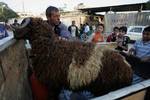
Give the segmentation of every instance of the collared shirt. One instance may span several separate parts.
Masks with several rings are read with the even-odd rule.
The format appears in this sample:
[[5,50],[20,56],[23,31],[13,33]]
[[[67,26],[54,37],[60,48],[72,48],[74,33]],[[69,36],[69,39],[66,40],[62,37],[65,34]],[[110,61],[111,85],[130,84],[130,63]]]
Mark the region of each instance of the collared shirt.
[[84,31],[86,33],[88,33],[90,30],[89,26],[87,25],[86,24]]
[[142,40],[138,40],[140,41],[136,41],[134,45],[134,48],[136,52],[136,56],[140,58],[149,57],[150,57],[150,41],[144,43]]
[[69,31],[68,30],[66,25],[62,23],[59,24],[59,25],[55,27],[55,30],[56,34],[57,34],[63,38],[70,39],[71,37],[71,35]]

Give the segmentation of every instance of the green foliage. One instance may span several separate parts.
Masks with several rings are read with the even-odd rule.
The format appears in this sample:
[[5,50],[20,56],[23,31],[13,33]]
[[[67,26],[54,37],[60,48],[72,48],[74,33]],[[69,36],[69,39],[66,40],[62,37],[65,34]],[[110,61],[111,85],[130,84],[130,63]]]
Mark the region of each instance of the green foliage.
[[8,5],[2,2],[0,2],[0,21],[4,21],[3,22],[11,18],[14,18],[19,17],[16,12],[15,12],[7,6]]
[[146,9],[149,9],[150,11],[150,0],[149,0],[146,5]]

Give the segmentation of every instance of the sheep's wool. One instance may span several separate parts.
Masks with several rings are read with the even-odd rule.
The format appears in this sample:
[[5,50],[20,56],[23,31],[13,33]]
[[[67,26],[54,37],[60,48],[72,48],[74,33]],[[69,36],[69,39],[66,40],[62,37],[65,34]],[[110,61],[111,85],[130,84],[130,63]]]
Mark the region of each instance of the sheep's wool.
[[79,87],[87,85],[93,81],[97,78],[102,66],[101,58],[103,57],[103,49],[97,46],[95,46],[91,55],[84,65],[79,67],[76,66],[76,63],[73,57],[72,61],[71,65],[70,63],[68,74],[68,79],[67,77],[69,84],[70,82],[70,88],[73,89],[77,89]]

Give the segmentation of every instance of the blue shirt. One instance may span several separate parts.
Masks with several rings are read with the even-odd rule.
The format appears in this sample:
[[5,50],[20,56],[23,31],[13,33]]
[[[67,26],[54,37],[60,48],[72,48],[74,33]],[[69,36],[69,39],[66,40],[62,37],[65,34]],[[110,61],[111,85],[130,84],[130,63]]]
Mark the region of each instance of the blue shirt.
[[144,43],[142,40],[138,40],[140,41],[136,41],[134,45],[134,48],[136,52],[136,56],[140,58],[149,57],[150,57],[150,41]]
[[62,23],[61,24],[60,23],[58,27],[60,28],[60,36],[68,39],[71,38],[71,35],[69,31],[68,30],[67,26]]

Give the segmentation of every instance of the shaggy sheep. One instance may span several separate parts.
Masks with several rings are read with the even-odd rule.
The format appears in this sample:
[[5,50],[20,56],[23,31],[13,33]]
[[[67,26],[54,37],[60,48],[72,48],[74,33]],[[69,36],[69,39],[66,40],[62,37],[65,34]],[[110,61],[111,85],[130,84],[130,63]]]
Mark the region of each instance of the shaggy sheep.
[[21,26],[17,28],[15,28],[14,35],[16,39],[29,39],[30,42],[32,47],[32,52],[31,50],[32,56],[33,68],[36,76],[42,83],[48,86],[51,94],[51,96],[53,91],[55,97],[57,98],[58,94],[62,88],[69,89],[73,91],[80,91],[85,90],[90,91],[96,96],[101,95],[108,92],[128,85],[131,84],[132,78],[132,71],[130,66],[126,61],[117,51],[111,50],[107,48],[101,47],[91,43],[86,43],[71,41],[60,40],[52,30],[52,27],[45,21],[39,18],[29,18],[25,19]]

